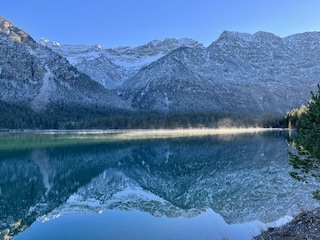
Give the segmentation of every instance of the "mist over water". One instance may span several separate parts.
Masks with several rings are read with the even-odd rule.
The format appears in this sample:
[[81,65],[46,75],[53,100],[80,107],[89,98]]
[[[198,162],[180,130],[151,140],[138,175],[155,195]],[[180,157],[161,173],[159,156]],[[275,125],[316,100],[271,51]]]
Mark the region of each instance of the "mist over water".
[[[180,130],[170,131],[103,133],[33,134],[7,137],[0,148],[0,173],[2,177],[0,206],[3,210],[0,215],[1,227],[0,232],[9,236],[19,236],[15,239],[28,239],[41,236],[47,239],[49,233],[59,233],[59,227],[67,225],[66,233],[81,232],[84,240],[90,235],[87,230],[99,225],[101,221],[107,221],[111,226],[105,230],[94,228],[97,232],[111,239],[121,239],[121,232],[126,231],[137,238],[150,237],[155,232],[160,239],[175,239],[174,236],[188,233],[192,221],[194,239],[208,233],[209,239],[221,239],[222,233],[231,240],[236,225],[240,229],[249,228],[247,225],[240,228],[239,224],[251,223],[257,220],[262,223],[274,222],[281,218],[301,212],[300,205],[309,210],[319,204],[311,196],[311,187],[303,185],[289,176],[290,167],[287,154],[288,145],[286,140],[289,135],[284,131],[249,132],[238,134],[207,134],[204,129],[182,134]],[[257,225],[250,224],[252,233],[257,233]],[[138,223],[144,225],[147,230],[134,225]],[[59,239],[69,239],[60,234]],[[130,222],[130,227],[121,222]],[[23,144],[23,148],[13,148]],[[213,226],[204,228],[199,226]]]

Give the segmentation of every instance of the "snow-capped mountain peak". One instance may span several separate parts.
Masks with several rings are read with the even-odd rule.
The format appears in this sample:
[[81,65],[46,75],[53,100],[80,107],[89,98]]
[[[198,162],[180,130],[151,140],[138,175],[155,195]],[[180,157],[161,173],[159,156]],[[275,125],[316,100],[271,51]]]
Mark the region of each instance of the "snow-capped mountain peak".
[[229,42],[231,40],[237,40],[248,41],[248,42],[252,41],[252,34],[247,33],[243,33],[235,31],[223,31],[221,35],[219,37],[215,42],[217,43],[224,42]]
[[60,104],[71,105],[76,104],[84,106],[89,106],[93,104],[113,109],[119,103],[124,106],[126,105],[116,94],[107,90],[71,65],[65,58],[49,48],[42,46],[46,43],[57,48],[61,48],[58,44],[42,38],[42,44],[37,43],[24,31],[15,26],[4,18],[0,18],[0,86],[1,90],[0,97],[0,101],[31,107],[35,112],[40,112],[59,103]]
[[110,49],[106,49],[99,45],[65,45],[43,38],[39,42],[40,44],[48,47],[68,59],[68,61],[80,71],[90,76],[94,80],[110,90],[118,87],[135,74],[142,68],[166,55],[172,51],[181,47],[203,47],[203,45],[194,40],[186,38],[181,39],[169,38],[162,40],[154,40],[144,45],[136,47],[121,47]]
[[60,43],[59,42],[51,41],[50,40],[43,37],[39,40],[39,43],[44,46],[59,47],[60,45]]
[[269,44],[282,43],[282,39],[272,33],[260,31],[253,34],[248,33],[244,33],[232,31],[224,31],[219,37],[213,44],[222,46],[223,45],[239,45],[243,47],[248,46],[254,44],[254,45]]
[[[310,97],[310,92],[315,90],[319,81],[320,63],[320,33],[307,33],[281,38],[271,33],[259,32],[253,34],[225,31],[208,48],[194,40],[186,38],[181,39],[169,38],[162,40],[154,40],[144,45],[135,47],[104,48],[100,45],[66,45],[43,38],[37,43],[26,33],[5,19],[0,17],[0,69],[1,99],[8,101],[21,101],[27,103],[41,102],[50,104],[56,101],[75,101],[70,95],[70,89],[73,89],[74,98],[83,103],[90,101],[94,104],[103,105],[107,102],[115,106],[115,101],[138,110],[166,112],[182,112],[199,111],[251,113],[256,115],[269,113],[282,114],[307,102]],[[89,85],[93,92],[88,95],[90,100],[82,98],[79,89],[84,89],[87,94]],[[105,99],[96,96],[98,89]],[[19,83],[19,88],[12,85],[15,80]],[[46,101],[42,101],[42,96],[47,96]],[[108,102],[107,96],[113,96]],[[50,94],[46,94],[48,89]]]

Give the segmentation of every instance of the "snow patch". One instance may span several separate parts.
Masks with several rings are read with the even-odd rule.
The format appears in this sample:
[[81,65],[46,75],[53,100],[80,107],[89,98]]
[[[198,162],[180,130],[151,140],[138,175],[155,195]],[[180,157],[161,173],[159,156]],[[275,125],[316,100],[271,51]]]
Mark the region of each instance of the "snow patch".
[[46,64],[45,68],[47,72],[45,74],[42,80],[42,85],[40,89],[39,93],[34,99],[31,104],[31,106],[33,110],[38,112],[44,110],[49,102],[49,98],[51,90],[50,85],[50,79],[53,75],[51,71],[47,65]]
[[167,110],[169,110],[170,101],[169,100],[167,93],[164,93],[165,97],[164,95],[164,102],[166,111]]
[[170,52],[180,47],[192,47],[201,46],[203,45],[191,39],[184,38],[182,39],[166,39],[162,41],[158,40],[153,41],[145,45],[136,47],[122,47],[111,49],[105,49],[100,45],[61,45],[55,42],[42,38],[39,42],[43,45],[48,47],[66,58],[71,65],[75,66],[80,71],[90,76],[92,80],[94,80],[101,84],[108,89],[114,89],[122,86],[125,81],[135,74],[142,68],[163,57]]
[[128,70],[135,71],[136,71],[145,66],[159,59],[165,55],[163,53],[159,53],[159,54],[152,56],[143,57],[133,56],[125,56],[127,55],[121,56],[109,56],[110,60],[115,64],[120,66]]
[[46,46],[55,47],[53,46],[59,47],[60,45],[60,43],[58,42],[52,41],[43,37],[39,40],[39,43],[44,46]]

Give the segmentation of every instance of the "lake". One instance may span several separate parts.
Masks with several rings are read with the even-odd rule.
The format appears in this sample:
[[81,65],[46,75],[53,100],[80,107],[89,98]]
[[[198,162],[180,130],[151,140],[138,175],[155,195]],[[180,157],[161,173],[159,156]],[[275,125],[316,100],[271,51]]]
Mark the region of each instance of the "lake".
[[189,131],[161,132],[156,131],[126,132],[68,132],[4,133],[0,135],[0,238],[7,240],[46,239],[164,239],[250,239],[269,226],[277,226],[289,220],[297,213],[320,206],[312,197],[313,185],[302,183],[290,177],[289,172],[293,169],[288,163],[288,131],[245,132],[218,134],[205,130],[193,133]]

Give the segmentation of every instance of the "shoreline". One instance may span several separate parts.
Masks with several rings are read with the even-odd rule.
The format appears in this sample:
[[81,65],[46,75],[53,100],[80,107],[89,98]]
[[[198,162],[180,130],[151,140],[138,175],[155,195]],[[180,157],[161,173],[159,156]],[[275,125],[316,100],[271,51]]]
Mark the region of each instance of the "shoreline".
[[69,130],[67,129],[0,129],[0,133],[29,133],[34,134],[38,133],[47,134],[60,134],[69,133],[97,134],[120,133],[138,133],[153,134],[157,135],[166,134],[172,135],[177,134],[182,134],[182,133],[195,135],[208,134],[212,135],[217,134],[232,134],[249,133],[253,133],[273,131],[295,131],[294,129],[284,128],[263,128],[259,127],[239,128],[234,128],[188,128],[166,129],[73,129]]
[[290,136],[294,130],[286,128],[196,128],[184,129],[179,129],[105,129],[107,130],[99,129],[90,129],[68,130],[58,130],[54,129],[40,130],[27,129],[21,130],[14,130],[12,129],[7,132],[0,132],[1,136],[6,134],[11,135],[19,134],[26,135],[55,135],[59,136],[66,135],[66,136],[70,135],[82,137],[86,136],[88,138],[92,137],[95,138],[99,138],[112,137],[110,138],[117,141],[122,140],[137,140],[154,139],[175,138],[194,137],[217,136],[227,136],[245,134],[257,134],[269,132],[287,132]]
[[309,211],[304,211],[293,218],[292,220],[285,224],[275,228],[269,228],[253,238],[253,240],[280,240],[285,239],[289,240],[306,239],[319,239],[320,233],[320,207],[319,207]]
[[204,128],[200,129],[113,129],[103,130],[99,129],[63,130],[53,130],[55,129],[39,130],[28,129],[22,130],[11,130],[8,132],[0,132],[0,139],[6,139],[4,146],[0,146],[0,150],[24,149],[31,148],[36,146],[41,148],[51,146],[68,146],[80,144],[90,144],[122,142],[148,140],[173,139],[197,137],[208,137],[212,136],[221,137],[227,137],[227,138],[243,134],[261,134],[267,132],[283,132],[289,130],[277,128],[245,128],[213,129]]

